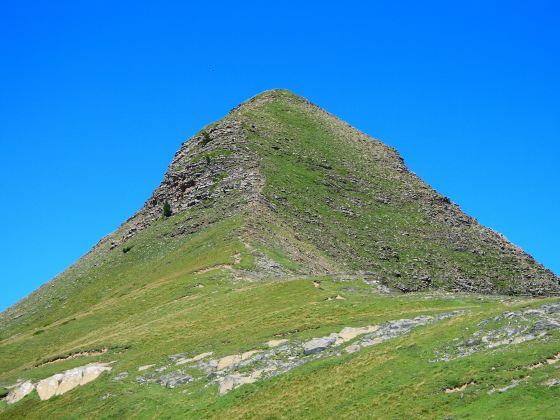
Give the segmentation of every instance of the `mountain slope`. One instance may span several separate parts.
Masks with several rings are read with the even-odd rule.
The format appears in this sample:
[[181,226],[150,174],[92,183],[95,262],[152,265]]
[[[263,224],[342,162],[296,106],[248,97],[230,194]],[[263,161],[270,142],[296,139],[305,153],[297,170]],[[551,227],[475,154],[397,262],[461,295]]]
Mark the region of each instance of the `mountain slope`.
[[[394,398],[411,391],[426,372],[435,366],[438,374],[428,380],[424,406],[390,406],[397,413],[419,416],[432,404],[438,413],[460,413],[458,401],[430,397],[436,390],[447,389],[464,374],[473,383],[472,405],[501,404],[483,397],[490,386],[522,376],[518,371],[553,356],[552,349],[558,343],[556,327],[530,333],[518,326],[519,346],[487,358],[487,347],[475,352],[476,368],[470,370],[465,358],[440,365],[429,364],[460,331],[508,310],[538,307],[546,302],[517,298],[460,294],[466,292],[494,295],[556,295],[560,289],[558,278],[504,238],[481,225],[409,171],[396,151],[356,130],[302,98],[287,91],[275,89],[250,99],[182,145],[158,188],[137,213],[62,274],[0,315],[0,384],[7,386],[22,378],[34,381],[90,361],[114,361],[113,372],[125,372],[130,376],[116,382],[112,375],[46,402],[32,396],[4,408],[0,415],[12,416],[43,413],[75,415],[150,416],[160,414],[265,416],[278,411],[280,401],[295,401],[284,409],[286,415],[305,416],[310,406],[319,417],[323,406],[331,408],[322,414],[346,411],[365,414],[387,393]],[[263,343],[273,339],[288,339],[287,351],[300,362],[282,377],[266,364],[271,380],[244,386],[223,397],[215,396],[215,371],[203,376],[205,366],[185,370],[195,380],[183,390],[167,390],[137,371],[139,366],[154,364],[176,373],[168,356],[183,352],[191,356],[213,352],[216,357],[263,350]],[[387,336],[402,348],[392,354],[393,341],[379,342],[381,350],[363,350],[355,355],[313,361],[294,349],[297,343],[351,326],[356,327],[447,314],[452,318],[421,322],[419,332],[404,330],[405,337]],[[403,362],[413,377],[400,372],[395,382],[383,387],[368,385],[373,380],[384,380]],[[544,320],[556,326],[556,312],[541,310],[527,330]],[[500,362],[511,370],[488,375],[489,364]],[[335,381],[327,389],[322,383],[335,372],[352,379]],[[541,398],[542,414],[547,414],[546,402],[558,392],[553,389]],[[163,203],[170,203],[173,215],[162,217]],[[545,369],[531,375],[543,380],[551,373]],[[544,387],[526,381],[540,396]],[[308,395],[301,386],[302,382],[313,385]],[[234,383],[243,372],[228,377]],[[390,407],[376,407],[382,415]],[[372,372],[371,363],[381,368]],[[361,390],[347,384],[360,384]]]

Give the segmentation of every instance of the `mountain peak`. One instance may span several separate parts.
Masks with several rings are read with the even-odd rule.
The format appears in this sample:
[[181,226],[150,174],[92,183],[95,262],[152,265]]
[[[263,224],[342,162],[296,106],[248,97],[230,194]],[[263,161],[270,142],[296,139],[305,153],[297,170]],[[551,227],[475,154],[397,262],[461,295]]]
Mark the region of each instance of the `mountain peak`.
[[311,103],[305,98],[292,92],[291,90],[278,88],[264,91],[248,99],[236,106],[233,110],[234,111],[250,108],[257,106],[261,106],[271,101],[298,101],[304,103]]
[[[560,303],[528,300],[527,296],[554,296],[560,292],[559,279],[515,245],[478,222],[407,169],[397,152],[287,90],[272,90],[253,97],[220,120],[204,128],[178,149],[160,185],[137,213],[57,277],[0,315],[0,417],[92,417],[153,417],[156,412],[167,417],[278,417],[278,407],[288,407],[285,417],[309,417],[311,406],[319,418],[348,413],[348,401],[364,402],[351,405],[353,417],[387,417],[399,410],[400,417],[415,418],[435,413],[442,418],[465,413],[464,399],[448,395],[468,389],[470,403],[480,401],[476,413],[486,413],[488,401],[515,387],[543,387],[539,395],[552,419],[556,413],[552,388],[558,381],[546,366],[559,361]],[[424,396],[424,405],[387,406],[388,396],[399,403],[406,388]],[[224,394],[256,381],[263,383],[220,401]],[[511,381],[530,369],[532,379]],[[360,386],[348,387],[347,377]],[[489,373],[488,366],[503,366]],[[364,350],[379,345],[379,351]]]
[[[70,268],[24,301],[31,306],[59,285],[75,282],[75,272],[88,272],[110,261],[120,264],[120,249],[124,252],[165,226],[166,234],[178,241],[185,241],[191,235],[223,220],[237,220],[235,232],[250,249],[267,249],[275,255],[279,252],[285,264],[272,261],[270,256],[257,258],[251,276],[262,277],[292,273],[319,275],[342,271],[366,272],[383,284],[405,292],[429,289],[490,293],[551,295],[560,293],[560,280],[530,256],[495,232],[482,226],[450,200],[437,192],[407,169],[398,153],[392,148],[355,129],[307,100],[284,89],[274,89],[255,96],[242,104],[222,119],[209,125],[183,144],[175,155],[161,183],[139,211]],[[21,312],[27,305],[17,305],[7,312]],[[164,215],[164,206],[170,206],[172,217]]]
[[[381,281],[404,291],[437,288],[488,293],[526,293],[538,295],[556,293],[560,290],[558,278],[500,235],[482,226],[447,198],[438,193],[407,169],[397,151],[355,129],[302,97],[283,88],[261,92],[243,103],[224,118],[210,125],[182,145],[172,161],[162,182],[140,211],[111,238],[111,249],[120,246],[161,218],[163,203],[169,203],[175,215],[213,207],[223,219],[241,214],[280,224],[294,236],[301,236],[329,261],[314,265],[314,259],[297,240],[289,247],[293,258],[302,258],[308,262],[302,272],[310,273],[333,267],[374,272]],[[276,243],[276,238],[267,237],[265,246]]]

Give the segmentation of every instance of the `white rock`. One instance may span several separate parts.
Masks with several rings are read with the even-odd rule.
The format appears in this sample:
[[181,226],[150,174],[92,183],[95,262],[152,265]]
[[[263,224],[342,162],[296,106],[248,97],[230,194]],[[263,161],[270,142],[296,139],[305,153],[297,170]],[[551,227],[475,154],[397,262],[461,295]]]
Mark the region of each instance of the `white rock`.
[[283,344],[288,342],[288,340],[286,339],[281,339],[279,340],[271,340],[266,343],[266,345],[270,348],[278,347],[279,346]]
[[96,379],[105,371],[110,371],[112,367],[109,367],[103,364],[91,364],[93,365],[88,365],[82,368],[82,375],[80,385],[84,385]]
[[358,336],[376,331],[380,326],[368,326],[366,327],[356,327],[358,328],[350,327],[345,327],[338,333],[339,339],[337,340],[337,344],[343,343],[351,340]]
[[29,394],[35,389],[35,385],[29,381],[27,381],[22,383],[18,384],[12,388],[6,398],[6,403],[11,404],[16,403]]
[[222,370],[229,367],[237,364],[241,362],[243,360],[242,359],[241,355],[229,355],[231,356],[226,356],[218,360],[217,369],[218,370]]
[[[156,365],[152,364],[150,365],[146,365],[138,367],[138,371],[144,371],[149,369],[155,366]],[[179,364],[178,362],[177,364]]]
[[82,378],[82,368],[75,368],[64,372],[64,375],[56,391],[56,395],[61,395],[75,388],[80,385]]
[[63,374],[56,374],[48,378],[41,380],[37,385],[36,389],[39,396],[41,400],[47,400],[56,394],[60,383],[64,376]]
[[39,396],[41,400],[47,400],[56,395],[61,395],[79,386],[90,382],[96,379],[99,375],[105,371],[110,371],[111,367],[104,363],[96,363],[68,370],[62,373],[56,374],[40,381],[36,386],[29,381],[20,384],[16,384],[11,390],[5,400],[10,404],[17,402],[30,393],[36,388]]
[[180,365],[184,364],[198,361],[210,356],[214,353],[212,352],[208,352],[197,355],[191,358],[185,358],[179,359],[176,363],[176,365]]

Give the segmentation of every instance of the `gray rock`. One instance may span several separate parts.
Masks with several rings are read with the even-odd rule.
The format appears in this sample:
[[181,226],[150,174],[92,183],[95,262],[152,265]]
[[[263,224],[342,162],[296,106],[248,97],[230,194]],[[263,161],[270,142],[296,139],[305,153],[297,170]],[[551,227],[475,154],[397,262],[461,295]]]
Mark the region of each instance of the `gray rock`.
[[127,378],[129,374],[127,373],[129,372],[122,372],[118,374],[112,379],[115,381],[120,381]]
[[158,383],[163,386],[169,388],[174,388],[177,386],[185,384],[191,382],[193,378],[191,375],[180,372],[174,372],[160,377]]
[[168,359],[172,361],[175,361],[179,359],[187,357],[188,354],[186,353],[178,353],[180,354],[176,354],[168,356]]
[[327,337],[315,338],[303,344],[304,354],[307,355],[318,353],[323,351],[336,342],[336,338],[331,336]]
[[531,330],[532,333],[537,333],[546,332],[560,328],[560,324],[553,322],[549,320],[540,320],[535,323],[535,324]]
[[545,382],[542,384],[549,387],[556,386],[560,385],[560,379],[550,379]]
[[[480,330],[474,332],[471,337],[458,337],[454,340],[442,351],[436,351],[441,361],[448,361],[460,357],[470,356],[474,353],[503,346],[510,346],[545,337],[551,331],[560,330],[560,303],[544,304],[538,308],[529,309],[522,311],[509,311],[481,321],[477,324]],[[500,326],[493,323],[504,321]]]
[[508,391],[516,387],[520,384],[520,381],[518,380],[514,380],[511,384],[504,387],[492,390],[488,392],[488,394],[497,393],[503,393]]
[[481,344],[481,339],[471,338],[470,339],[463,341],[465,342],[459,343],[465,346],[470,347],[475,346]]

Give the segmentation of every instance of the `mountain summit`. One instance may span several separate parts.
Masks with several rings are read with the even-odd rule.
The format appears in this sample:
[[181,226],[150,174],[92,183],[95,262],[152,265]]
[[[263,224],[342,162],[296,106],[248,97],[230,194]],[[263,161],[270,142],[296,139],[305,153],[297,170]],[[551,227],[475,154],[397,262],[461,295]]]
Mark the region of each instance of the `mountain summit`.
[[[394,149],[354,129],[303,98],[285,90],[272,90],[256,96],[236,108],[222,120],[210,125],[183,145],[176,154],[161,184],[138,213],[107,240],[112,248],[121,246],[161,217],[163,203],[169,202],[174,213],[182,213],[200,208],[216,207],[214,214],[219,220],[241,214],[244,219],[245,235],[251,235],[261,246],[277,248],[298,266],[289,268],[279,265],[277,269],[302,274],[316,274],[358,270],[371,272],[381,282],[404,291],[437,288],[488,293],[508,293],[544,295],[560,291],[559,279],[502,236],[484,227],[445,197],[439,194],[408,170],[399,154]],[[282,235],[272,234],[271,226],[282,229]],[[172,234],[180,236],[182,228],[190,229],[184,225]]]
[[[397,151],[353,128],[300,96],[285,90],[271,90],[251,98],[183,144],[176,153],[162,181],[141,209],[67,270],[0,315],[0,381],[12,389],[6,398],[15,403],[17,393],[28,395],[36,387],[39,397],[27,398],[7,408],[13,416],[19,403],[39,412],[60,402],[75,403],[71,394],[96,399],[84,406],[102,416],[105,400],[119,394],[127,406],[116,404],[112,414],[159,413],[145,398],[170,398],[161,387],[173,388],[193,382],[192,391],[201,398],[191,416],[212,415],[207,409],[236,411],[234,399],[224,406],[204,389],[216,383],[222,395],[238,387],[297,368],[301,364],[324,356],[324,350],[387,327],[387,334],[371,337],[347,353],[411,332],[414,328],[453,319],[480,305],[480,316],[499,310],[497,299],[515,299],[502,296],[551,296],[560,293],[560,279],[498,233],[484,227],[408,170]],[[72,392],[65,376],[85,378],[86,371],[70,371],[86,361],[97,361],[95,377],[113,368],[122,374],[95,383],[102,396],[89,386]],[[258,355],[263,368],[248,375],[230,371]],[[293,365],[260,346],[267,341],[270,348],[285,345]],[[68,369],[42,387],[34,381],[63,370]],[[171,360],[157,374],[149,370],[163,360]],[[298,354],[291,340],[307,340]],[[340,327],[339,334],[313,338]],[[52,401],[39,401],[51,393],[60,396]],[[174,370],[170,366],[194,366],[198,368]],[[214,353],[224,357],[203,363]],[[182,402],[189,397],[172,394]],[[80,414],[78,406],[67,413]],[[274,366],[263,362],[274,359]]]

